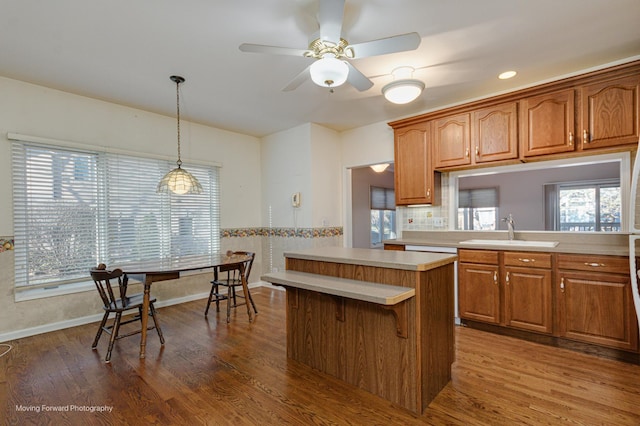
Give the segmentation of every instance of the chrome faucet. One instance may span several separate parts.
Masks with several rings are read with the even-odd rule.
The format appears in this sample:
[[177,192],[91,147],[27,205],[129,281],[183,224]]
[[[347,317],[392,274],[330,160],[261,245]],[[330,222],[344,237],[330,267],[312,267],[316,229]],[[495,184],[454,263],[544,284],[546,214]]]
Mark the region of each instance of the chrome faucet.
[[514,240],[514,231],[515,225],[513,217],[511,213],[506,217],[502,219],[502,221],[507,223],[508,227],[508,239],[510,240]]

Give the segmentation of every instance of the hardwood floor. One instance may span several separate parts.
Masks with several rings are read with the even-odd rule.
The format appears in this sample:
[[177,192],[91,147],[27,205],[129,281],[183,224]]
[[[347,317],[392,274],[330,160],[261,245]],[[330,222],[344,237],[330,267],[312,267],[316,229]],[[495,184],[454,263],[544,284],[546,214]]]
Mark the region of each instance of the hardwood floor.
[[[227,325],[225,310],[218,314],[210,311],[208,320],[204,318],[205,300],[158,309],[158,314],[167,343],[162,348],[155,333],[149,332],[146,361],[138,358],[139,337],[124,338],[115,344],[111,365],[104,362],[107,340],[104,336],[95,352],[90,348],[98,323],[8,342],[14,347],[0,359],[0,416],[5,424],[36,425],[116,424],[209,425],[398,425],[422,424],[441,425],[508,425],[519,424],[640,425],[640,366],[605,359],[461,327],[456,328],[456,361],[453,366],[453,379],[419,417],[380,398],[287,359],[285,349],[284,292],[260,287],[251,291],[260,312],[253,324],[248,323],[244,307],[233,310],[231,323]],[[108,411],[84,411],[102,407]]]

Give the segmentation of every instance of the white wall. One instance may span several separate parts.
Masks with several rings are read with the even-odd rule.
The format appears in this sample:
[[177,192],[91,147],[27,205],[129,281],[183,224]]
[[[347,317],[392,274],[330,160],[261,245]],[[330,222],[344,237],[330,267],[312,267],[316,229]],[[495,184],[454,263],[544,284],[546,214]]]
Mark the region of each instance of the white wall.
[[[262,171],[262,184],[263,226],[268,227],[303,228],[312,226],[312,189],[310,169],[311,161],[310,124],[305,124],[294,128],[268,136],[262,139],[262,155],[261,159]],[[301,192],[301,206],[296,209],[291,206],[291,194]]]
[[316,124],[311,124],[311,178],[313,201],[313,206],[311,222],[311,227],[342,226],[342,187],[340,138],[337,132]]

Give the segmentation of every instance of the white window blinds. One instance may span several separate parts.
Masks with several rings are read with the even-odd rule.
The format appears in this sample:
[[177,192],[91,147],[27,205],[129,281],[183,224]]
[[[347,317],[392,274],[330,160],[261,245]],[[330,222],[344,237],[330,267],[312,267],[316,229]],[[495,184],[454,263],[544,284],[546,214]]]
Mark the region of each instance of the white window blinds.
[[218,167],[189,165],[189,171],[197,177],[204,189],[203,194],[183,196],[160,195],[155,192],[157,183],[175,164],[167,161],[103,152],[93,152],[29,143],[13,142],[13,175],[16,288],[53,287],[64,284],[87,280],[89,269],[100,263],[111,265],[132,261],[167,258],[177,258],[188,255],[206,255],[219,251],[219,206]]
[[458,193],[458,208],[479,208],[498,207],[498,188],[479,188],[477,189],[461,189]]

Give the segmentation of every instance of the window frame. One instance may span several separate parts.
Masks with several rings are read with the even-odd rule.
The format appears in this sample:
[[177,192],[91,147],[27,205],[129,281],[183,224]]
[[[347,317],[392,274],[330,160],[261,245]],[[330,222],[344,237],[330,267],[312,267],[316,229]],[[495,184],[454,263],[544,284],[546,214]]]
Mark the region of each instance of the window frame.
[[389,221],[392,225],[390,231],[397,235],[397,231],[395,201],[395,189],[371,185],[369,190],[370,202],[370,220],[374,220],[374,214],[376,217],[377,222],[381,224],[381,231],[379,241],[372,241],[371,232],[369,232],[371,248],[376,248],[381,246],[384,239],[384,231],[385,215],[390,214],[390,219]]
[[[15,253],[15,269],[14,292],[16,301],[84,291],[94,287],[88,276],[79,277],[77,268],[71,279],[64,279],[64,273],[35,284],[29,284],[30,279],[27,265],[30,260],[26,241],[32,233],[25,225],[27,212],[26,203],[34,199],[27,193],[26,154],[31,149],[47,149],[51,154],[51,164],[49,172],[54,173],[53,159],[56,154],[64,155],[72,152],[88,158],[96,158],[95,173],[96,209],[92,212],[95,222],[95,257],[88,263],[77,266],[87,270],[104,259],[107,263],[112,255],[107,243],[109,234],[113,231],[108,227],[109,217],[109,173],[105,166],[108,162],[112,164],[120,159],[136,159],[158,167],[158,182],[163,174],[175,167],[175,162],[166,158],[134,152],[96,149],[96,147],[38,138],[19,136],[10,133],[9,138],[12,142],[12,153],[14,206],[13,206]],[[206,249],[201,245],[199,249],[207,252],[198,254],[210,255],[220,250],[220,186],[219,165],[215,163],[189,163],[189,170],[201,180],[203,171],[208,173],[204,198],[197,200],[191,198],[185,203],[190,205],[191,209],[202,214],[205,220],[209,220],[209,228],[205,231],[209,236]],[[162,249],[160,257],[170,257],[171,247],[180,244],[181,232],[180,214],[176,215],[176,209],[188,211],[185,207],[180,208],[179,204],[186,202],[185,196],[155,194],[155,177],[148,176],[144,194],[150,198],[150,180],[154,180],[153,197],[159,197],[164,217],[160,226],[160,234],[169,235],[177,229],[177,241]],[[88,179],[93,171],[88,166],[80,170],[76,168],[71,172],[76,178]],[[54,185],[48,185],[52,188],[35,197],[43,199],[49,197],[53,200]],[[23,160],[22,166],[15,163]],[[59,258],[55,266],[61,265]]]

